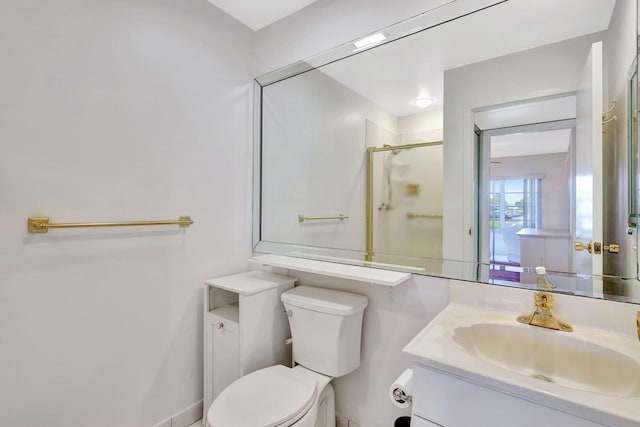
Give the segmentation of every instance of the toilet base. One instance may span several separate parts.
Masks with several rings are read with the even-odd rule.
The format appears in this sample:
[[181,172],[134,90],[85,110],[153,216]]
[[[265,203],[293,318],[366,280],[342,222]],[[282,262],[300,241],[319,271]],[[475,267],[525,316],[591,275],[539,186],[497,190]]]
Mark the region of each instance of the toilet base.
[[335,427],[335,393],[331,381],[333,378],[313,371],[306,368],[301,365],[296,365],[293,369],[310,376],[316,381],[317,393],[318,397],[316,401],[310,409],[301,419],[290,425],[292,427]]
[[335,394],[334,389],[331,383],[327,383],[321,392],[317,402],[312,407],[301,419],[290,425],[290,427],[336,427],[335,416]]
[[331,383],[326,385],[319,399],[318,406],[318,412],[315,425],[314,427],[336,427],[335,406],[335,394],[334,389]]

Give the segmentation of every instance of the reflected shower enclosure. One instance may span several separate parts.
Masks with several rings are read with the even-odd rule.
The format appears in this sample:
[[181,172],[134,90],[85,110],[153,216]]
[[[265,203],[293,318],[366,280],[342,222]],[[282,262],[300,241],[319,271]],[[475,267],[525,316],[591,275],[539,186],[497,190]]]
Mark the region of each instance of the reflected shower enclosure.
[[[419,258],[442,259],[442,237],[443,233],[442,220],[443,163],[442,158],[443,152],[442,141],[399,145],[386,144],[382,147],[368,147],[369,173],[368,185],[367,228],[367,257],[378,262],[392,262],[392,259],[387,260],[385,254],[399,254],[413,259],[418,263],[414,266],[423,266],[424,260],[420,262]],[[369,135],[367,145],[371,145]]]

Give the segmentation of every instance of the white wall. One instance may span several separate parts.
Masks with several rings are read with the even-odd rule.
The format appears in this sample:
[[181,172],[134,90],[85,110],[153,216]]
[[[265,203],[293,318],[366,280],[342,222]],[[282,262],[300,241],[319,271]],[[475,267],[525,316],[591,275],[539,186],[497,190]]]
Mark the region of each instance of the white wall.
[[[0,3],[0,56],[3,62],[0,83],[0,199],[3,205],[0,214],[0,426],[96,427],[147,427],[202,399],[201,283],[208,278],[246,269],[250,249],[250,97],[252,33],[204,0],[62,1],[5,0]],[[173,227],[53,231],[46,235],[29,235],[26,231],[26,217],[46,214],[55,222],[81,221],[171,219],[189,213],[196,223],[185,231]]]
[[398,132],[401,137],[400,144],[406,144],[429,141],[442,141],[443,135],[443,110],[434,110],[411,115],[404,116],[398,118]]

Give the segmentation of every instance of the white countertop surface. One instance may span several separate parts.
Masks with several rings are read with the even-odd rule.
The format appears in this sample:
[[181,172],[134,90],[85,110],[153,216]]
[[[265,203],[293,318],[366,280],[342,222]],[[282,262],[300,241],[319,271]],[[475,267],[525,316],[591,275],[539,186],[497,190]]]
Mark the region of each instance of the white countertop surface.
[[[441,370],[466,380],[534,402],[566,412],[578,415],[608,425],[631,427],[640,427],[640,397],[623,397],[603,394],[546,382],[492,363],[470,353],[454,339],[455,329],[481,323],[495,323],[527,328],[536,327],[517,323],[514,313],[485,309],[453,302],[449,305],[406,346],[403,351],[412,356],[416,363]],[[541,329],[549,333],[570,334],[572,339],[585,340],[623,354],[640,363],[640,342],[627,335],[573,324],[574,332],[564,332]]]
[[205,281],[207,285],[226,290],[235,293],[239,295],[246,296],[272,289],[282,285],[291,284],[296,281],[296,277],[289,277],[262,271],[250,271],[243,273],[216,278]]

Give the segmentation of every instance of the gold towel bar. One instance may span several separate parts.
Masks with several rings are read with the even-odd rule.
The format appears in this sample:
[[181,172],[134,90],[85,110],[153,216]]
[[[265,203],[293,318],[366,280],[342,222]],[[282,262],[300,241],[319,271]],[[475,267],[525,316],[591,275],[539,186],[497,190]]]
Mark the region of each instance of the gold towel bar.
[[317,217],[310,217],[306,216],[303,214],[299,214],[298,217],[299,222],[301,223],[305,221],[314,220],[327,220],[338,219],[342,221],[345,219],[349,219],[349,216],[347,216],[341,213],[337,216]]
[[405,216],[409,219],[418,218],[443,218],[443,215],[431,214],[420,214],[408,212]]
[[85,223],[65,223],[51,224],[48,217],[29,217],[27,221],[28,229],[29,233],[47,233],[50,228],[76,228],[99,227],[111,227],[134,226],[161,225],[178,225],[181,227],[187,227],[194,223],[189,216],[180,216],[178,220],[141,221],[121,222],[107,222]]

